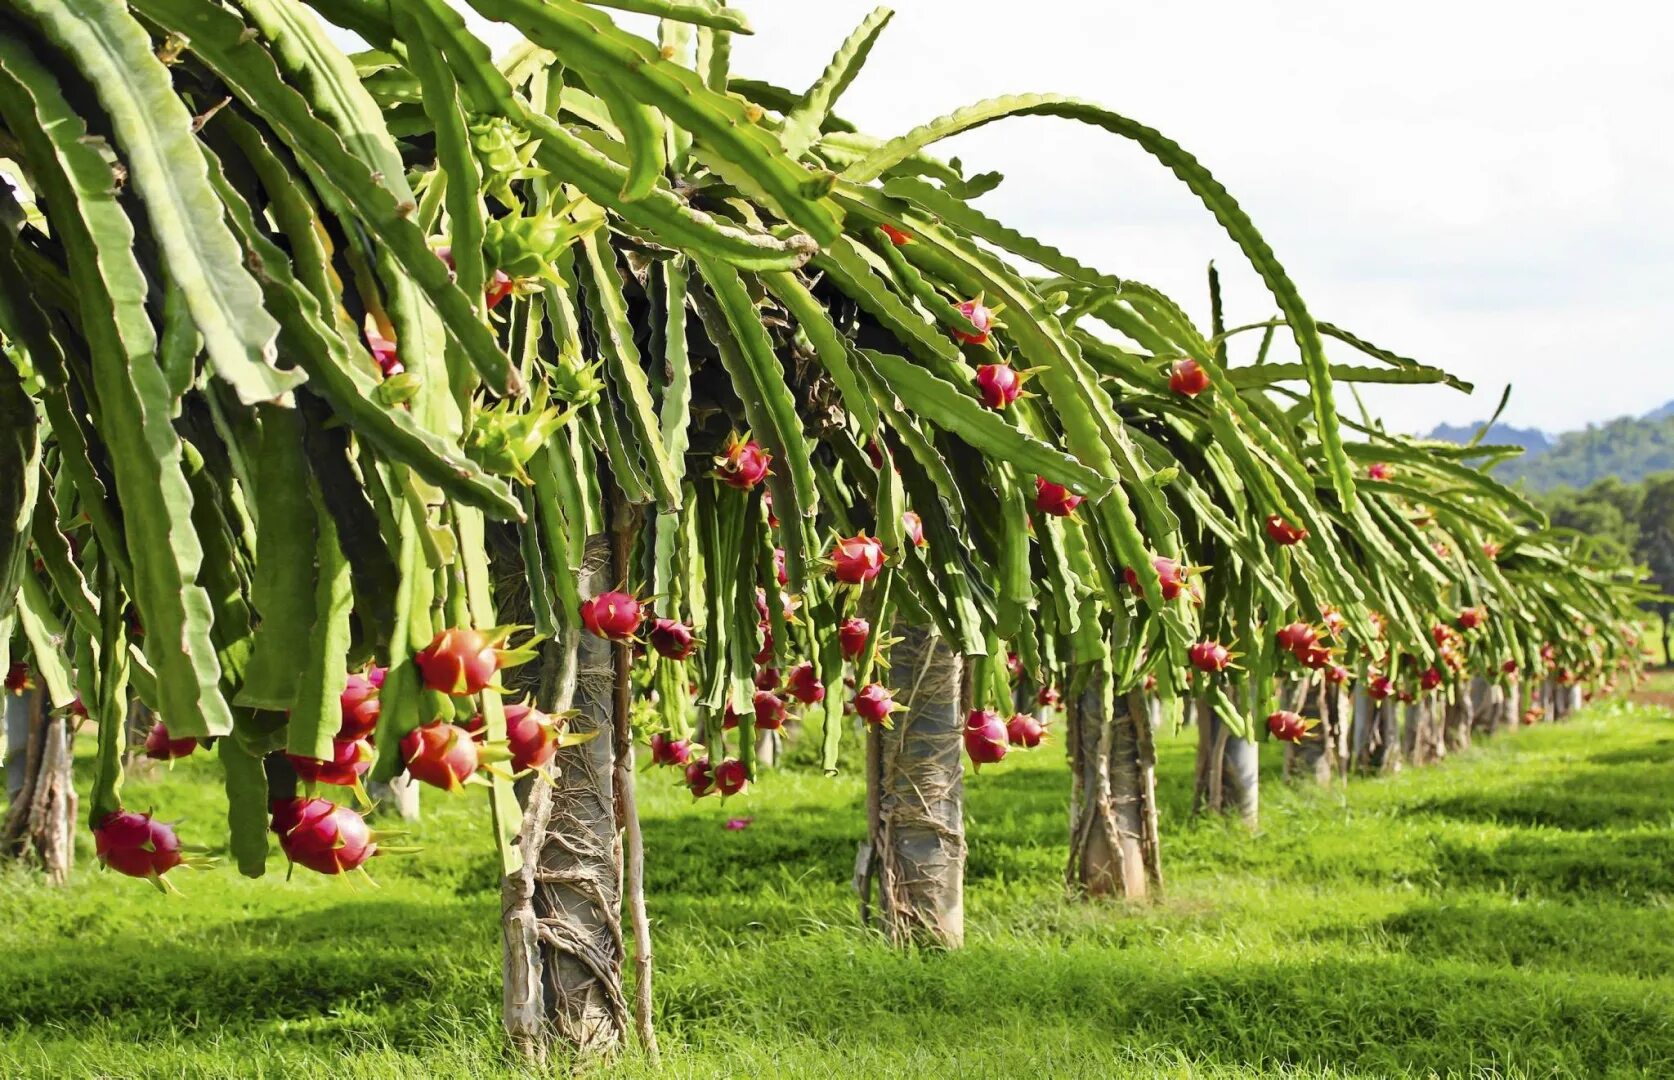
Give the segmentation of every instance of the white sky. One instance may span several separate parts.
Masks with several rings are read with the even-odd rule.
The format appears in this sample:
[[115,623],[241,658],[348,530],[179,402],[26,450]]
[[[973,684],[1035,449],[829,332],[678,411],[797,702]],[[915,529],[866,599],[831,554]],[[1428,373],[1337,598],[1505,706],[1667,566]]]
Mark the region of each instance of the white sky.
[[[1204,0],[1115,4],[1096,0],[899,0],[896,16],[838,110],[869,133],[890,137],[958,106],[1001,93],[1051,90],[1088,98],[1162,130],[1197,155],[1236,196],[1278,254],[1315,316],[1477,383],[1473,397],[1438,388],[1368,388],[1368,404],[1398,431],[1486,417],[1507,381],[1516,384],[1506,421],[1557,431],[1652,408],[1674,398],[1674,304],[1674,24],[1674,5],[1605,0],[1583,5],[1534,0],[1409,0],[1397,5],[1318,0]],[[1272,302],[1217,225],[1179,182],[1130,143],[1062,120],[1026,118],[1002,122],[939,144],[973,171],[1000,170],[1007,180],[977,205],[1094,265],[1163,288],[1207,324],[1204,265],[1217,261],[1231,322],[1269,318]],[[734,71],[801,90],[820,72],[833,49],[873,5],[867,0],[746,0],[756,36],[734,39]],[[646,32],[647,19],[614,13],[623,24]]]

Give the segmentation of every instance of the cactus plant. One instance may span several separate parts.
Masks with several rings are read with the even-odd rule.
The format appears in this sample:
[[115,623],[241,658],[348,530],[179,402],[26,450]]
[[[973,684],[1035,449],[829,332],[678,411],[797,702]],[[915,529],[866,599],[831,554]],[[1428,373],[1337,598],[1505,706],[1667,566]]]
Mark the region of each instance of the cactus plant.
[[[508,1031],[536,1057],[553,1031],[586,1052],[618,1045],[633,1021],[654,1054],[630,729],[633,679],[656,691],[655,761],[682,765],[692,794],[747,798],[757,770],[757,666],[777,666],[824,769],[844,763],[849,675],[877,768],[868,826],[890,936],[959,941],[959,716],[1001,706],[1008,650],[1039,686],[1070,686],[1077,817],[1070,883],[1110,891],[1161,884],[1145,695],[1201,698],[1232,733],[1249,739],[1287,669],[1271,630],[1329,607],[1344,614],[1332,644],[1359,680],[1376,668],[1405,683],[1442,660],[1424,628],[1448,612],[1494,610],[1438,681],[1502,677],[1501,660],[1597,675],[1637,655],[1620,630],[1640,589],[1627,569],[1597,565],[1482,469],[1504,451],[1437,447],[1337,415],[1334,385],[1458,381],[1318,320],[1236,201],[1196,158],[1155,130],[1092,104],[1044,94],[983,101],[886,140],[858,132],[834,111],[889,16],[870,15],[801,95],[731,73],[728,35],[749,31],[738,11],[706,1],[471,0],[525,39],[497,60],[444,0],[375,4],[357,0],[10,0],[0,11],[0,143],[9,157],[0,204],[0,668],[10,667],[16,624],[54,707],[79,693],[101,725],[90,822],[122,813],[120,730],[130,687],[178,739],[213,740],[226,773],[232,857],[243,874],[264,873],[271,812],[264,757],[337,763],[340,740],[373,739],[373,781],[406,771],[450,789],[481,776],[507,877]],[[1207,333],[1157,289],[1086,266],[971,204],[998,180],[931,154],[936,141],[1005,118],[1045,114],[1130,139],[1183,182],[1251,261],[1280,314],[1257,327],[1224,328],[1214,282]],[[485,749],[508,738],[502,679],[542,714],[578,709],[553,758],[559,781],[521,801],[456,722],[480,716]],[[626,888],[640,969],[633,1006],[624,993],[617,885]],[[907,828],[913,779],[933,770],[935,835]],[[912,722],[888,726],[892,695],[932,668],[941,690],[900,703]],[[601,6],[660,15],[655,43],[620,29]],[[1241,663],[1187,666],[1198,641],[1225,642]],[[942,876],[909,888],[904,866],[932,848]],[[344,869],[376,851],[344,810],[336,824],[357,837]],[[996,764],[1007,746],[994,720],[974,756]],[[346,56],[324,23],[358,33],[373,49]],[[572,859],[568,885],[535,877],[548,858]],[[1294,339],[1297,363],[1267,360],[1276,330]],[[1256,363],[1234,364],[1231,344],[1258,329]],[[953,701],[966,662],[981,701]],[[655,649],[635,666],[632,637],[645,624]],[[1136,819],[1107,836],[1113,799]],[[534,628],[514,650],[502,618]],[[761,715],[780,725],[788,702],[776,695]]]

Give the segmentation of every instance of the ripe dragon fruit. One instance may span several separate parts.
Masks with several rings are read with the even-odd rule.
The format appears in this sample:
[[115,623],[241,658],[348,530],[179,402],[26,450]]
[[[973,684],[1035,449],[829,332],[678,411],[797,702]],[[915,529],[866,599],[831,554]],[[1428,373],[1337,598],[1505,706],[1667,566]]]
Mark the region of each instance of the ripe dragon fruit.
[[681,766],[686,764],[690,759],[692,745],[690,740],[677,738],[665,733],[658,732],[651,735],[649,742],[652,764],[658,766]]
[[[1171,602],[1189,590],[1190,583],[1187,569],[1177,561],[1166,557],[1157,557],[1152,560],[1153,569],[1157,576],[1160,591],[1164,600]],[[1136,596],[1143,596],[1143,591],[1138,574],[1133,568],[1124,568],[1123,574],[1125,582]]]
[[696,799],[713,793],[715,780],[713,770],[708,757],[692,761],[685,766],[683,782]]
[[756,690],[753,699],[753,707],[755,719],[755,727],[759,730],[779,730],[783,728],[787,715],[787,707],[785,701],[770,690]]
[[1055,517],[1069,517],[1084,500],[1083,496],[1072,494],[1064,486],[1052,482],[1043,477],[1037,476],[1035,506],[1038,511]]
[[892,713],[903,707],[894,701],[892,692],[888,688],[876,683],[871,683],[862,688],[856,695],[853,705],[855,712],[870,726],[892,727]]
[[975,383],[985,405],[992,410],[1004,410],[1022,394],[1022,378],[1008,363],[981,364],[976,371]]
[[1007,740],[1010,745],[1031,749],[1038,746],[1046,730],[1036,717],[1026,713],[1016,713],[1006,723]]
[[1310,532],[1304,527],[1292,524],[1281,516],[1275,514],[1268,517],[1265,522],[1265,531],[1272,541],[1281,546],[1292,546],[1307,538]]
[[867,620],[857,617],[850,617],[841,624],[838,631],[841,650],[846,659],[855,660],[859,658],[866,647],[871,628]]
[[762,482],[771,472],[771,455],[754,440],[734,434],[729,440],[723,454],[715,458],[716,467],[715,476],[724,483],[740,490],[750,490]]
[[149,879],[161,889],[167,889],[162,883],[162,875],[189,860],[182,854],[183,848],[172,826],[155,820],[152,815],[118,809],[106,815],[93,829],[97,859],[106,867],[128,876]]
[[371,674],[351,673],[340,696],[341,723],[335,739],[351,741],[368,738],[375,730],[382,708],[377,694],[383,677],[383,669],[373,668],[376,678]]
[[1232,655],[1226,647],[1218,642],[1210,640],[1205,640],[1193,644],[1188,650],[1188,660],[1197,670],[1211,674],[1226,671],[1232,664]]
[[1276,633],[1276,640],[1279,647],[1299,656],[1316,645],[1319,637],[1318,630],[1309,623],[1298,621],[1282,626]]
[[615,641],[628,641],[638,632],[644,613],[642,604],[630,594],[618,591],[607,591],[584,601],[580,607],[580,617],[586,629],[596,636]]
[[364,739],[344,740],[333,740],[333,756],[329,761],[287,753],[287,757],[300,779],[306,782],[316,782],[355,788],[372,764],[374,753],[371,743]]
[[994,326],[994,313],[982,303],[982,298],[977,298],[957,304],[957,311],[974,327],[974,334],[957,329],[952,330],[955,338],[966,344],[981,345],[989,342],[990,332]]
[[174,739],[170,735],[164,723],[159,720],[153,725],[146,738],[144,748],[146,756],[155,760],[169,761],[191,755],[197,748],[198,744],[195,738]]
[[742,761],[735,759],[725,759],[716,767],[714,773],[714,785],[724,799],[740,793],[747,789],[749,780],[747,771]]
[[1333,654],[1326,646],[1317,643],[1295,653],[1296,658],[1303,666],[1313,670],[1320,670],[1325,668],[1331,663]]
[[520,773],[544,767],[551,760],[562,743],[558,730],[564,725],[562,721],[525,703],[505,703],[504,708],[508,747],[514,772]]
[[818,704],[826,698],[826,688],[819,679],[812,663],[804,661],[792,669],[784,683],[785,690],[792,698],[806,705]]
[[359,813],[351,808],[333,803],[325,798],[296,798],[274,800],[270,806],[271,821],[270,829],[278,836],[281,848],[290,862],[325,875],[337,875],[360,868],[379,851],[375,836]]
[[1169,385],[1173,392],[1188,397],[1195,397],[1209,387],[1210,383],[1209,375],[1196,360],[1187,358],[1175,361],[1171,367]]
[[834,576],[842,584],[861,585],[873,580],[881,570],[887,559],[881,544],[875,539],[862,534],[849,538],[839,538],[835,543],[829,556]]
[[480,692],[492,683],[498,670],[502,667],[502,651],[490,637],[473,628],[451,628],[439,632],[428,647],[416,654],[414,660],[428,689],[451,695],[468,695]]
[[965,749],[974,766],[979,769],[982,765],[996,763],[1005,757],[1009,749],[1009,733],[1006,725],[993,710],[973,710],[968,713],[963,735]]
[[666,618],[658,618],[653,621],[648,637],[651,645],[661,657],[673,660],[684,660],[690,657],[695,650],[697,644],[691,628],[679,620]]
[[1287,742],[1299,742],[1303,740],[1314,723],[1305,719],[1294,711],[1280,710],[1268,715],[1267,724],[1270,733],[1277,739]]
[[414,779],[451,792],[457,792],[477,771],[479,760],[478,746],[465,728],[442,721],[435,721],[412,730],[401,740],[400,751],[408,772]]
[[908,510],[903,512],[902,519],[903,533],[911,547],[922,548],[926,546],[923,523],[920,515],[914,511]]

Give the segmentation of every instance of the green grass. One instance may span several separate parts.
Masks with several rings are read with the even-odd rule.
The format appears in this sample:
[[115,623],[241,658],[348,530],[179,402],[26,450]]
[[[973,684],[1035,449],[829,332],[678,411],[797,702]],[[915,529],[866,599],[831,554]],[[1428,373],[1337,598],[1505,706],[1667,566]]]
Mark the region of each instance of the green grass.
[[[1167,897],[1146,908],[1070,903],[1061,896],[1067,775],[1058,744],[989,769],[969,783],[968,946],[955,954],[893,952],[856,926],[850,879],[862,792],[854,776],[775,775],[747,798],[693,804],[661,773],[642,783],[658,966],[656,1002],[667,1076],[1570,1076],[1674,1074],[1674,719],[1665,709],[1608,704],[1560,725],[1521,731],[1438,767],[1331,791],[1286,789],[1269,768],[1259,837],[1219,822],[1189,822],[1190,737],[1170,737],[1160,751]],[[422,854],[373,863],[380,888],[305,874],[249,882],[227,869],[179,876],[183,899],[95,870],[85,845],[71,887],[52,891],[19,871],[0,876],[0,1076],[483,1076],[517,1074],[498,1046],[497,883],[481,798],[436,799],[416,834]],[[208,765],[191,762],[129,782],[128,802],[183,817],[188,839],[220,839],[219,787]],[[649,1073],[633,1056],[600,1075]],[[723,831],[724,818],[752,815],[747,831]]]

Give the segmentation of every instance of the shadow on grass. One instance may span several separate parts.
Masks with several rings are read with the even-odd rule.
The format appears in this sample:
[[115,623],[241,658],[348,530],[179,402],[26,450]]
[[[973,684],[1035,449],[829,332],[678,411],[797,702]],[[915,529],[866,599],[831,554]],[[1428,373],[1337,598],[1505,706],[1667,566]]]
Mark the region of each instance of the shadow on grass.
[[1648,832],[1598,832],[1514,837],[1489,848],[1446,841],[1437,844],[1434,857],[1437,886],[1443,889],[1478,888],[1522,898],[1567,899],[1581,897],[1609,897],[1636,904],[1660,903],[1674,895],[1674,837]]
[[[1401,959],[1350,961],[1332,958],[1195,967],[1170,962],[1165,951],[1074,948],[1049,952],[1019,948],[1014,942],[974,945],[957,954],[901,957],[880,949],[844,948],[827,942],[747,955],[725,980],[678,979],[659,1006],[675,1027],[699,1033],[711,1027],[766,1042],[791,1038],[832,1045],[899,1045],[981,1061],[982,1048],[1007,1037],[1028,1039],[1032,1018],[1087,1034],[1110,1055],[1142,1047],[1167,1046],[1193,1060],[1243,1066],[1324,1064],[1379,1075],[1409,1070],[1471,1073],[1485,1066],[1512,1064],[1531,1073],[1653,1073],[1674,1063],[1674,1038],[1667,1021],[1674,999],[1665,988],[1612,987],[1601,980],[1539,980],[1511,971]],[[787,988],[817,985],[821,993],[805,999]]]
[[[1162,1047],[1196,1061],[1234,1066],[1326,1066],[1378,1075],[1411,1070],[1463,1071],[1510,1064],[1528,1072],[1656,1074],[1674,1064],[1673,995],[1661,985],[1621,986],[1585,978],[1546,979],[1472,963],[1553,963],[1600,950],[1627,961],[1626,927],[1590,931],[1581,912],[1561,912],[1552,921],[1505,909],[1464,910],[1432,904],[1386,920],[1380,930],[1405,945],[1406,956],[1363,961],[1314,956],[1287,962],[1171,964],[1168,942],[1129,941],[1127,948],[980,940],[955,954],[898,952],[853,932],[830,931],[774,941],[733,954],[724,978],[703,962],[703,949],[664,969],[656,1006],[668,1040],[702,1048],[709,1032],[766,1046],[915,1047],[915,1053],[973,1062],[1021,1051],[1041,1029],[1072,1031],[1114,1058]],[[346,1037],[419,1054],[450,1024],[492,1028],[498,993],[496,967],[480,957],[494,942],[450,933],[463,921],[449,905],[369,901],[92,949],[63,945],[13,955],[0,976],[0,1028],[48,1021],[64,1038],[114,1017],[137,1044],[190,1029],[199,1042],[261,1029],[279,1045],[342,1046]],[[1644,941],[1635,962],[1650,970],[1668,964],[1667,947]],[[417,950],[401,935],[441,931],[437,951]],[[1495,937],[1522,937],[1525,954],[1491,951]]]
[[1604,751],[1589,756],[1588,760],[1594,764],[1609,765],[1640,762],[1669,764],[1674,762],[1674,738],[1660,738],[1641,747]]
[[[892,951],[858,928],[848,883],[863,825],[856,786],[781,799],[771,787],[722,807],[666,803],[646,817],[650,903],[660,960],[656,1008],[671,1060],[694,1059],[689,1075],[832,1075],[986,1075],[1056,1075],[1054,1052],[1065,1076],[1153,1075],[1174,1057],[1229,1075],[1274,1072],[1320,1074],[1674,1075],[1674,909],[1654,904],[1674,894],[1667,779],[1674,741],[1645,728],[1637,745],[1586,755],[1547,780],[1474,770],[1444,798],[1412,805],[1436,789],[1383,780],[1391,799],[1363,811],[1334,792],[1278,793],[1273,748],[1263,747],[1271,832],[1252,840],[1230,822],[1184,827],[1190,795],[1189,738],[1160,746],[1166,861],[1183,885],[1161,905],[1131,912],[1058,903],[1069,780],[1058,745],[968,778],[972,940],[956,955]],[[205,920],[115,895],[52,915],[55,898],[19,909],[30,929],[0,958],[0,1035],[25,1040],[43,1031],[67,1045],[100,1031],[147,1048],[170,1076],[169,1045],[188,1047],[232,1075],[242,1046],[297,1063],[291,1075],[362,1075],[342,1055],[389,1048],[411,1055],[411,1074],[456,1075],[443,1051],[462,1036],[497,1065],[499,863],[485,845],[463,855],[465,811],[437,800],[420,829],[437,845],[433,855],[389,871],[381,892],[345,897],[204,891]],[[1237,903],[1246,878],[1264,880],[1259,908]],[[743,832],[723,829],[730,816],[755,819]],[[1515,827],[1510,834],[1469,825],[1484,820]],[[121,940],[104,927],[141,927]]]
[[[222,923],[174,927],[143,938],[60,943],[40,948],[10,951],[0,969],[0,1028],[42,1022],[71,1027],[100,1017],[151,1018],[164,1030],[189,1027],[241,1026],[253,1021],[310,1019],[347,1012],[378,1011],[394,1005],[416,1017],[471,982],[463,971],[499,944],[496,925],[473,907],[454,904],[363,899],[303,912]],[[492,1006],[498,991],[495,969],[483,968],[482,999]],[[415,948],[415,938],[433,938],[435,948]]]
[[1418,903],[1371,923],[1350,920],[1317,927],[1305,934],[1306,940],[1330,947],[1358,948],[1369,942],[1404,957],[1429,961],[1659,979],[1674,967],[1674,910],[1651,910],[1608,904],[1533,903],[1472,892]]
[[1557,778],[1528,780],[1512,786],[1487,787],[1471,793],[1415,803],[1408,812],[1434,814],[1462,820],[1574,831],[1633,828],[1644,824],[1666,825],[1674,814],[1668,795],[1674,791],[1674,740],[1662,740],[1641,748],[1612,751],[1588,758]]

